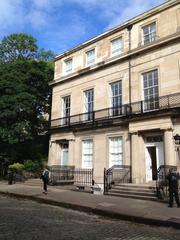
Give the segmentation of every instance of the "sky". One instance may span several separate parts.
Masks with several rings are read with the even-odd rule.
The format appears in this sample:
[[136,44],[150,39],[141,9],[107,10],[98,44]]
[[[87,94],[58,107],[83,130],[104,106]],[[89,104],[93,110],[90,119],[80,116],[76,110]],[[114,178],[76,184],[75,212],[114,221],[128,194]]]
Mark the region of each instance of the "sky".
[[47,50],[52,50],[57,55],[90,39],[138,15],[158,5],[167,1],[168,0],[0,0],[0,40],[5,36],[7,36],[13,33],[25,33],[30,34],[37,39],[38,46]]

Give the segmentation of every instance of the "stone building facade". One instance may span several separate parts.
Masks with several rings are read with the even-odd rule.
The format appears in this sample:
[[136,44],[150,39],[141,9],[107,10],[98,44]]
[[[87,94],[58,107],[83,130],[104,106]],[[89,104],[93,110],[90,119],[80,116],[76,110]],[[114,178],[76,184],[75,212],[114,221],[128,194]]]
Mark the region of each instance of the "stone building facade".
[[55,58],[55,71],[54,80],[50,82],[52,89],[52,105],[49,153],[48,165],[72,165],[78,168],[93,168],[95,182],[103,187],[104,180],[104,168],[108,169],[115,165],[131,166],[131,182],[136,183],[144,183],[156,180],[157,169],[162,165],[180,166],[180,149],[175,145],[174,136],[180,133],[180,0],[171,0],[136,17],[60,55]]

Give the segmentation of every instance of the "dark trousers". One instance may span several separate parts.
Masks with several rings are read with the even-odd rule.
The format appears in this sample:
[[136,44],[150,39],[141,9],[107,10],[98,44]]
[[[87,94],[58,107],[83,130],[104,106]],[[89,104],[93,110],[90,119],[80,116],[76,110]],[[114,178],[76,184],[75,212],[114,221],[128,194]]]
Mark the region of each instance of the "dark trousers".
[[47,182],[44,178],[43,180],[43,188],[46,193],[47,191]]
[[169,190],[169,205],[172,206],[173,206],[173,198],[175,197],[176,204],[179,206],[180,204],[179,202],[178,189],[172,189],[174,190]]

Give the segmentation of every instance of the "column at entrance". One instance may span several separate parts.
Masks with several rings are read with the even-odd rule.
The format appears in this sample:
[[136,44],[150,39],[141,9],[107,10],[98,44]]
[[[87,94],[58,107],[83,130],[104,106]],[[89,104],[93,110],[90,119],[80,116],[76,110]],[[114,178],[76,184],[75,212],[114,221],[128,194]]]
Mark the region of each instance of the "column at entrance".
[[175,151],[174,145],[173,134],[172,129],[169,129],[164,131],[164,144],[165,160],[165,165],[176,165],[177,163],[176,164]]
[[144,166],[142,159],[142,156],[144,156],[143,139],[141,135],[138,135],[138,133],[132,133],[132,157],[131,155],[132,160],[131,164],[132,176],[132,183],[143,183],[145,181],[145,177]]
[[77,165],[75,164],[75,160],[74,157],[75,159],[74,150],[75,140],[74,139],[70,139],[72,140],[69,140],[69,165],[73,166]]
[[57,146],[56,141],[50,141],[49,146],[49,151],[48,164],[49,166],[53,165],[57,165]]

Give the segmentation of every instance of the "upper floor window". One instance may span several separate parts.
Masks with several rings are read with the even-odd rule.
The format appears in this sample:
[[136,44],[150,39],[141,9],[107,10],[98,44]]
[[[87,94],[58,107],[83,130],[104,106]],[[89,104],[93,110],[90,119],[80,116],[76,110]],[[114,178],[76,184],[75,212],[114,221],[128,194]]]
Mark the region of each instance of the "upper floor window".
[[156,23],[154,22],[150,24],[145,26],[142,28],[143,34],[143,43],[146,44],[150,43],[156,40]]
[[87,139],[89,140],[83,140],[82,143],[82,167],[85,168],[92,168],[93,162],[93,140],[91,139]]
[[93,49],[86,52],[86,66],[89,66],[95,63],[95,49]]
[[111,109],[111,113],[113,116],[117,116],[121,114],[122,108],[121,109],[122,101],[122,81],[116,81],[118,82],[111,83],[110,86],[111,93],[110,98]]
[[65,60],[64,63],[64,72],[67,74],[72,72],[73,62],[72,57],[71,59]]
[[111,41],[111,55],[114,56],[118,55],[122,53],[122,37],[120,37]]
[[85,120],[92,120],[93,115],[93,111],[94,97],[94,90],[92,89],[88,89],[90,90],[84,91],[84,108],[85,116]]
[[143,84],[144,102],[144,109],[145,111],[149,110],[153,110],[158,108],[159,106],[159,98],[158,81],[158,70],[156,69],[157,70],[150,71],[143,74]]
[[62,121],[63,125],[65,125],[69,123],[70,111],[70,96],[66,96],[62,98],[62,118],[63,116]]

